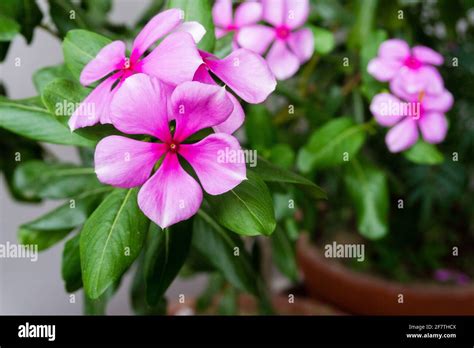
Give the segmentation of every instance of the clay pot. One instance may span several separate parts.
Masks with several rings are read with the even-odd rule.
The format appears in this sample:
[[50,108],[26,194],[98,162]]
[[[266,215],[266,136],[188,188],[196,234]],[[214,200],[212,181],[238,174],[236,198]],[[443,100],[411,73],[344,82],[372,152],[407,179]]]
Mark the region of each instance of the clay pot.
[[[297,260],[304,277],[305,285],[308,294],[315,299],[326,301],[349,313],[365,315],[474,315],[474,285],[459,286],[451,285],[415,284],[403,284],[382,279],[372,275],[352,271],[336,261],[326,259],[321,251],[312,245],[307,235],[302,235],[297,244]],[[403,295],[403,303],[399,303],[400,295]]]

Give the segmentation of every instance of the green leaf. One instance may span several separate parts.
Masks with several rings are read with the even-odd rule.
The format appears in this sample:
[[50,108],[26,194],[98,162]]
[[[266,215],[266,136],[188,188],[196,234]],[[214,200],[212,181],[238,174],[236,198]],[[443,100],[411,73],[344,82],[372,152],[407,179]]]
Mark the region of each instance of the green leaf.
[[325,168],[345,163],[344,159],[346,155],[351,159],[355,156],[364,143],[366,136],[364,125],[356,124],[349,118],[343,117],[328,122],[320,128],[313,132],[308,142],[299,152],[297,158],[297,167],[302,173],[307,173],[316,168]]
[[210,216],[201,209],[194,221],[194,231],[192,243],[194,248],[225,277],[227,281],[242,291],[254,294],[257,294],[257,276],[255,271],[252,266],[251,258],[239,237],[223,228]]
[[226,287],[228,288],[225,288],[220,299],[218,307],[218,314],[221,315],[236,315],[238,312],[238,293],[235,288],[231,287]]
[[314,38],[314,51],[322,55],[327,54],[333,50],[335,46],[335,40],[334,36],[332,32],[326,29],[314,26],[310,26],[311,31],[312,30]]
[[211,273],[209,277],[208,283],[206,289],[203,291],[201,293],[197,299],[196,304],[196,311],[199,313],[206,311],[212,304],[215,298],[223,288],[226,283],[224,277],[219,273]]
[[36,89],[39,94],[42,94],[45,86],[54,80],[58,78],[74,78],[70,72],[65,65],[59,65],[47,67],[40,69],[33,74],[33,81]]
[[61,271],[62,277],[65,283],[65,287],[66,291],[70,293],[76,291],[82,287],[82,279],[80,259],[80,234],[78,234],[66,242],[64,248],[62,258],[62,264]]
[[188,220],[172,226],[163,230],[153,224],[150,230],[150,243],[145,253],[145,263],[146,295],[148,304],[152,306],[156,305],[163,296],[170,285],[178,274],[188,255],[192,238],[192,223]]
[[80,85],[79,83],[66,79],[59,78],[52,81],[45,86],[42,95],[43,104],[46,106],[50,113],[63,118],[63,122],[67,121],[79,104],[88,94],[89,90]]
[[289,144],[282,143],[276,145],[272,147],[270,151],[269,160],[276,165],[285,169],[289,169],[293,166],[295,158],[295,153]]
[[367,238],[375,240],[381,238],[387,234],[388,228],[389,192],[386,177],[384,172],[368,164],[362,164],[357,159],[351,160],[344,177],[345,184],[351,198],[355,206],[357,217],[357,224],[359,232]]
[[262,179],[267,182],[271,182],[293,184],[301,189],[306,191],[312,195],[315,199],[327,198],[326,193],[318,186],[309,180],[291,171],[286,170],[277,166],[266,160],[260,157],[259,156],[257,166],[253,169],[260,177]]
[[72,30],[67,33],[62,45],[65,62],[67,66],[75,78],[79,80],[80,74],[86,64],[95,57],[102,48],[111,42],[108,38],[86,30],[77,29],[79,30]]
[[69,0],[48,0],[49,6],[49,11],[51,18],[56,26],[61,37],[63,37],[70,31],[74,29],[87,29],[93,27],[84,11]]
[[120,279],[106,289],[97,299],[93,299],[87,296],[87,293],[84,293],[84,315],[105,315],[108,303],[118,289],[120,285]]
[[375,23],[378,0],[360,0],[355,3],[356,7],[355,12],[355,21],[352,29],[349,35],[348,41],[349,47],[360,47],[363,43],[368,41],[370,34],[372,31]]
[[14,184],[16,189],[21,192],[27,197],[31,197],[57,199],[66,198],[78,195],[84,192],[101,186],[97,179],[93,168],[78,167],[77,165],[60,163],[52,164],[40,161],[29,161],[19,166],[14,174]]
[[280,271],[283,274],[287,277],[292,281],[297,281],[298,277],[298,268],[296,264],[296,255],[294,246],[288,236],[284,229],[278,226],[274,234],[271,239],[272,250],[272,254],[273,260],[276,266]]
[[365,96],[369,99],[371,99],[385,87],[384,83],[378,81],[368,73],[367,68],[369,61],[373,58],[377,56],[378,50],[380,45],[383,41],[387,40],[388,35],[386,31],[382,30],[377,30],[370,33],[368,40],[363,43],[360,53],[360,64],[362,80],[362,84],[361,89]]
[[247,171],[247,179],[230,191],[221,195],[207,197],[208,201],[211,205],[213,214],[218,222],[225,227],[239,234],[251,236],[258,235],[272,235],[276,225],[271,195],[264,181],[256,174],[251,171]]
[[211,10],[212,8],[210,0],[202,0],[198,1],[194,0],[169,0],[168,4],[168,8],[181,8],[184,12],[184,21],[196,21],[203,25],[206,30],[206,33],[198,45],[199,49],[209,52],[213,52],[215,43],[215,30]]
[[18,233],[18,239],[21,244],[28,245],[37,245],[39,251],[44,250],[52,246],[62,240],[65,236],[71,232],[71,229],[57,230],[48,231],[40,230],[33,230],[23,226],[20,226]]
[[5,42],[10,41],[19,33],[20,29],[20,27],[18,23],[14,20],[10,18],[0,15],[0,41],[4,41]]
[[275,130],[273,128],[270,114],[264,105],[248,105],[246,109],[246,115],[245,128],[248,144],[254,149],[260,150],[268,148],[274,143]]
[[81,232],[80,245],[81,257],[81,266],[85,291],[89,298],[96,299],[111,285],[120,278],[140,253],[148,226],[148,221],[139,208],[137,202],[137,189],[116,189],[103,201],[86,222]]
[[77,134],[71,132],[67,126],[59,121],[56,117],[50,114],[46,109],[32,105],[28,105],[19,101],[0,100],[0,128],[4,128],[12,132],[34,140],[57,144],[84,146],[94,146],[96,141],[85,138]]
[[216,40],[215,48],[214,51],[214,55],[221,59],[225,57],[231,53],[232,51],[232,44],[234,36],[234,34],[233,33],[229,33],[219,39]]
[[404,152],[404,156],[411,161],[415,163],[420,164],[433,165],[440,164],[444,161],[444,157],[442,153],[438,151],[435,145],[430,144],[420,140],[412,147],[408,150]]
[[25,38],[28,44],[32,41],[34,31],[36,26],[37,26],[42,22],[43,15],[35,0],[17,0],[21,13],[17,20],[21,26],[21,33]]

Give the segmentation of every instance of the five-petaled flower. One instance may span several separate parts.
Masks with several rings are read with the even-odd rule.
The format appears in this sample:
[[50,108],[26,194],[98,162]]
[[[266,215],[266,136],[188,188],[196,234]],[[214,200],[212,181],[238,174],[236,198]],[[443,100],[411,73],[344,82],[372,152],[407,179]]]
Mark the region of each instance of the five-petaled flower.
[[[138,195],[138,205],[146,216],[163,228],[189,218],[195,214],[200,207],[203,197],[201,188],[197,181],[183,169],[178,158],[186,160],[194,170],[203,188],[208,194],[217,195],[227,192],[246,179],[246,170],[245,163],[224,163],[218,160],[219,152],[227,150],[240,151],[239,141],[231,135],[223,133],[213,133],[195,144],[185,142],[191,135],[205,128],[213,127],[225,121],[233,111],[233,105],[224,88],[198,82],[183,82],[170,94],[168,88],[156,78],[138,73],[127,79],[114,95],[111,110],[111,118],[115,126],[125,134],[147,134],[158,141],[154,142],[140,141],[120,136],[109,136],[100,141],[95,150],[95,171],[100,181],[117,187],[130,188],[142,185]],[[176,121],[174,131],[170,132],[169,119]],[[161,158],[162,161],[155,173],[150,175]]]
[[[173,87],[185,81],[190,81],[193,77],[194,73],[202,61],[196,47],[195,40],[199,40],[205,32],[204,28],[199,23],[193,22],[182,23],[183,13],[181,9],[170,9],[159,14],[152,18],[136,37],[133,43],[130,58],[125,57],[126,47],[124,41],[114,41],[101,49],[95,58],[90,61],[81,72],[80,81],[82,85],[87,86],[106,77],[85,99],[83,103],[94,105],[90,115],[83,112],[90,109],[80,107],[74,112],[69,121],[69,126],[71,130],[100,123],[112,123],[110,115],[110,106],[113,96],[120,88],[126,79],[134,74],[142,72],[157,77],[163,82]],[[144,55],[151,46],[164,36],[164,38],[156,48],[148,55]]]

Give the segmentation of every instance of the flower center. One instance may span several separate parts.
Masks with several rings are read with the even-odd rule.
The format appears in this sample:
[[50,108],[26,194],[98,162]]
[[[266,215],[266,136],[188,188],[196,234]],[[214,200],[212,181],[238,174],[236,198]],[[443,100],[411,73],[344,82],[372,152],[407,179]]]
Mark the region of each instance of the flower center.
[[175,143],[176,142],[171,142],[169,145],[169,150],[174,153],[177,153],[179,149],[179,144]]
[[280,26],[275,29],[276,37],[281,40],[286,40],[289,36],[291,32],[290,29],[285,26]]
[[226,28],[227,31],[234,31],[238,29],[238,27],[234,24],[229,24]]
[[404,65],[411,69],[415,70],[420,68],[422,65],[421,61],[419,61],[416,57],[412,56],[410,56],[406,58],[404,62]]

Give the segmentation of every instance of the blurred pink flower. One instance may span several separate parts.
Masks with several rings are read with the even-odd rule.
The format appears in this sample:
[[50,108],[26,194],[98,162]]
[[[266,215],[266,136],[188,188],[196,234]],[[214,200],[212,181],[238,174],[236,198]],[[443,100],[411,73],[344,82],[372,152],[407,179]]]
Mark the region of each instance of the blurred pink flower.
[[306,22],[309,12],[309,0],[262,0],[263,12],[263,18],[266,22],[270,23],[273,27],[258,24],[248,25],[240,29],[237,37],[237,41],[240,46],[251,50],[262,55],[270,48],[266,56],[269,65],[278,80],[283,80],[289,78],[295,74],[301,65],[305,62],[312,56],[314,48],[314,40],[312,31],[307,28],[301,28]]
[[[232,189],[247,178],[245,163],[231,163],[219,160],[219,152],[224,151],[240,151],[239,141],[231,135],[222,133],[212,134],[197,143],[183,143],[188,137],[202,129],[212,127],[225,121],[232,112],[233,104],[222,87],[196,82],[185,82],[177,86],[171,94],[164,84],[154,77],[139,73],[125,80],[119,90],[114,94],[111,110],[111,118],[115,126],[121,131],[127,134],[146,134],[155,138],[160,142],[151,142],[139,141],[120,136],[108,136],[98,143],[95,153],[95,171],[100,181],[117,187],[130,188],[142,185],[138,195],[138,205],[146,216],[163,228],[187,219],[196,213],[202,203],[202,188],[181,166],[178,160],[178,154],[191,165],[200,181],[204,190],[211,195],[219,195]],[[174,133],[169,132],[169,113],[176,122]],[[155,173],[151,175],[156,164],[163,156],[163,161]]]
[[369,63],[367,69],[370,74],[379,81],[385,82],[390,81],[391,86],[396,84],[405,90],[406,93],[418,93],[422,91],[432,94],[441,93],[445,87],[441,76],[438,71],[433,65],[439,65],[443,64],[443,57],[438,53],[430,48],[423,46],[416,46],[411,49],[407,43],[400,39],[389,39],[380,45],[377,57],[373,58]]
[[[213,78],[208,71],[210,71],[221,80],[240,97],[244,100],[249,103],[255,104],[263,102],[274,90],[276,86],[276,81],[265,60],[259,55],[251,51],[244,49],[239,49],[222,59],[220,59],[208,52],[200,51],[204,64],[201,65],[196,72],[193,80],[213,85],[217,85]],[[233,112],[225,122],[214,127],[215,132],[233,133],[241,126],[244,121],[244,112],[239,102],[231,93],[227,92],[228,96],[234,105]]]
[[392,127],[388,132],[385,139],[387,146],[391,152],[398,152],[406,150],[416,143],[419,137],[418,128],[421,132],[422,137],[426,142],[434,144],[439,143],[444,140],[448,127],[448,123],[444,114],[452,107],[453,101],[453,97],[449,91],[443,89],[441,93],[437,94],[430,94],[423,92],[411,94],[404,92],[398,94],[398,97],[389,93],[382,93],[375,96],[371,102],[370,109],[376,120],[381,125],[387,127]]
[[461,272],[455,270],[445,269],[437,269],[434,274],[434,279],[440,282],[450,282],[448,281],[454,282],[459,285],[468,285],[471,281],[471,280],[468,275],[465,274]]
[[[69,126],[71,130],[99,123],[111,123],[110,112],[110,104],[113,96],[129,76],[141,72],[157,77],[162,81],[173,86],[185,81],[190,81],[198,67],[202,62],[196,47],[193,37],[190,33],[194,33],[199,36],[203,35],[204,29],[201,25],[195,22],[189,22],[182,24],[183,13],[178,9],[170,9],[155,16],[148,22],[134,40],[131,52],[130,59],[125,56],[126,47],[123,41],[115,41],[102,48],[94,59],[87,64],[81,73],[80,80],[82,85],[87,86],[107,76],[85,99],[83,103],[94,105],[93,112],[88,114],[83,112],[91,108],[78,107],[69,120]],[[144,53],[158,40],[166,36],[151,53],[143,57]]]

